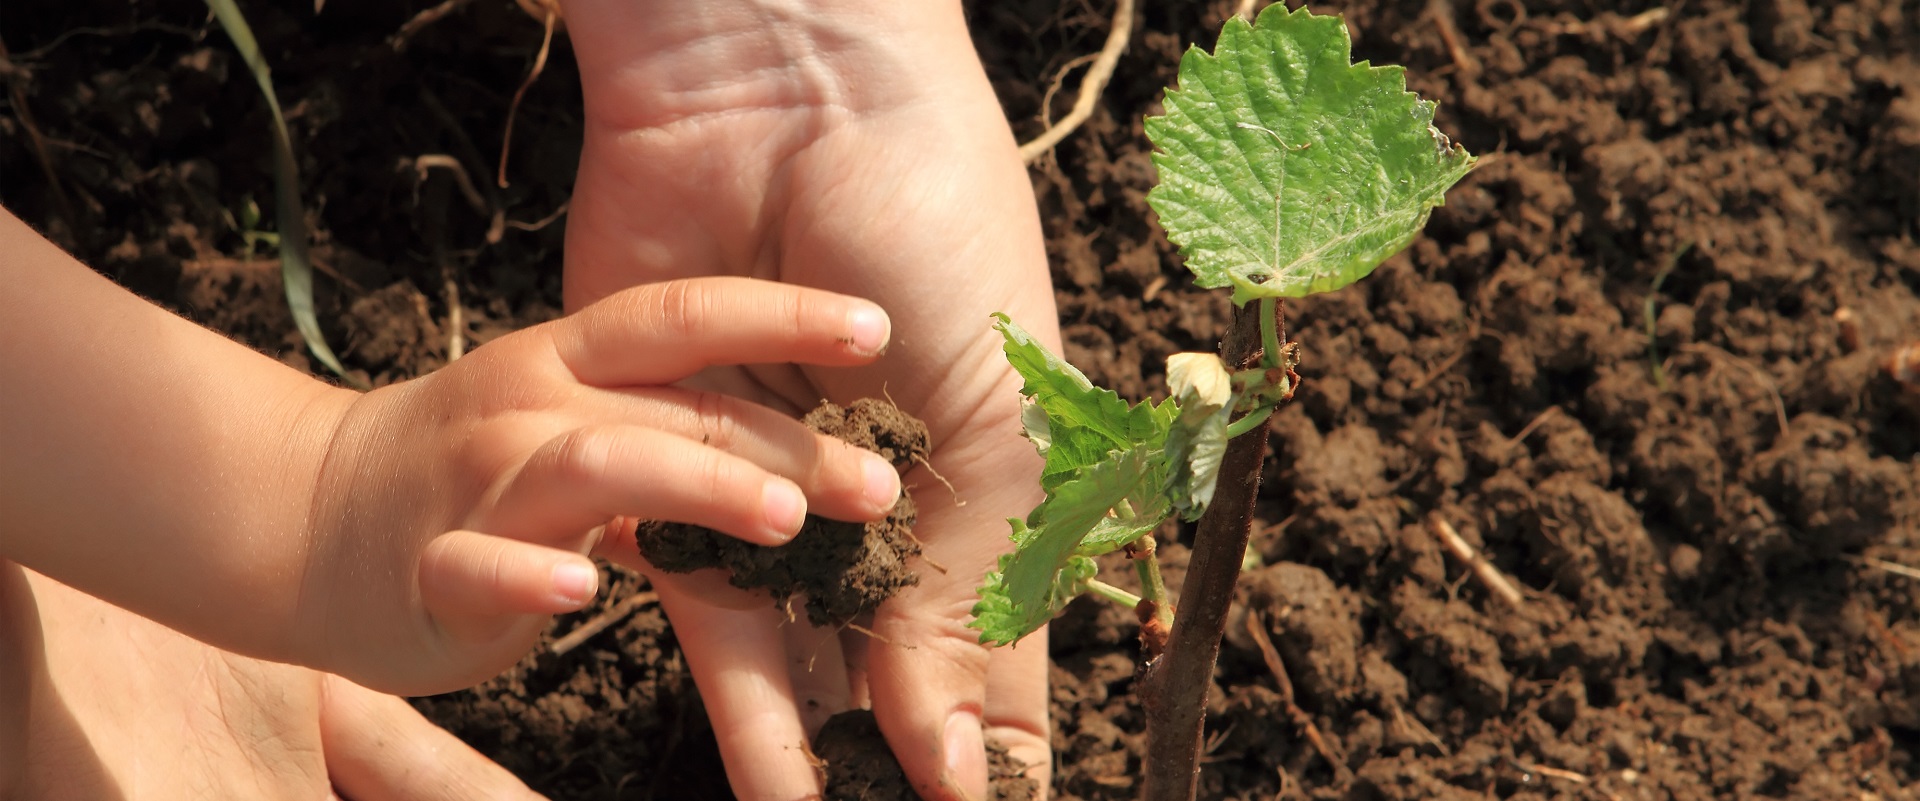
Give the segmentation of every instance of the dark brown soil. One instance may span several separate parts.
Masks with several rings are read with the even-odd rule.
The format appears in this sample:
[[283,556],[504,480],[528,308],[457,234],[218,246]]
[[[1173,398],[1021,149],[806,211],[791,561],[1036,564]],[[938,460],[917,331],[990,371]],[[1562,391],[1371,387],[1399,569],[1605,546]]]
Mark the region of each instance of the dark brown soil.
[[[1889,350],[1920,335],[1920,13],[1898,0],[1346,0],[1317,6],[1348,15],[1359,58],[1406,65],[1413,88],[1440,102],[1439,126],[1484,158],[1413,246],[1357,287],[1291,306],[1304,386],[1277,419],[1246,599],[1267,625],[1301,705],[1337,756],[1331,765],[1298,732],[1251,637],[1231,637],[1216,678],[1201,796],[1211,799],[1896,799],[1920,797],[1920,600],[1913,581],[1876,565],[1920,563],[1920,402],[1878,368]],[[429,371],[444,362],[448,295],[436,251],[454,268],[471,342],[551,317],[558,305],[559,225],[485,241],[487,223],[436,178],[423,187],[402,159],[445,152],[487,175],[510,97],[541,35],[510,3],[479,2],[394,51],[384,40],[421,5],[331,1],[320,16],[292,5],[249,8],[291,117],[319,242],[322,319],[350,365],[380,383]],[[0,199],[129,287],[303,366],[273,264],[248,254],[228,215],[270,192],[264,118],[250,83],[197,2],[0,4],[9,85],[37,120],[62,192],[50,189],[13,100],[0,99]],[[1035,168],[1071,361],[1131,398],[1159,392],[1167,353],[1213,347],[1227,317],[1221,296],[1192,289],[1143,201],[1153,175],[1142,130],[1188,41],[1208,45],[1233,2],[1143,5],[1130,46],[1091,121]],[[674,639],[655,609],[647,607],[565,656],[541,653],[479,690],[421,701],[421,707],[556,799],[727,798],[713,743]],[[1144,721],[1133,697],[1133,613],[1081,600],[1054,627],[1055,798],[1124,799],[1134,796]],[[975,36],[1018,134],[1037,134],[1040,101],[1058,70],[1105,38],[1109,3],[974,3]],[[512,186],[491,198],[516,223],[541,220],[568,198],[579,132],[577,82],[563,38],[516,124]],[[1504,607],[1427,533],[1430,515],[1444,517],[1524,590],[1521,608]],[[1185,561],[1180,531],[1161,532],[1174,583]],[[1834,315],[1844,307],[1860,322],[1854,348]],[[595,611],[557,622],[560,636]]]
[[[732,584],[743,589],[766,589],[778,607],[785,608],[794,595],[802,596],[809,621],[818,626],[843,626],[875,609],[901,589],[918,583],[918,576],[907,567],[908,560],[920,555],[919,541],[911,534],[917,510],[906,491],[885,519],[861,524],[808,515],[799,533],[788,543],[775,547],[755,545],[703,527],[655,521],[640,524],[635,534],[638,546],[651,565],[668,572],[685,573],[703,569],[728,570]],[[929,456],[929,434],[924,424],[886,401],[860,398],[844,409],[825,400],[801,420],[812,430],[877,453],[902,471]]]
[[[867,710],[851,710],[829,717],[814,739],[813,749],[816,757],[823,763],[826,777],[825,801],[919,801],[888,746],[873,713]],[[992,801],[1027,801],[1036,797],[1037,783],[1023,776],[1026,766],[1014,760],[1003,745],[990,737],[987,741]]]

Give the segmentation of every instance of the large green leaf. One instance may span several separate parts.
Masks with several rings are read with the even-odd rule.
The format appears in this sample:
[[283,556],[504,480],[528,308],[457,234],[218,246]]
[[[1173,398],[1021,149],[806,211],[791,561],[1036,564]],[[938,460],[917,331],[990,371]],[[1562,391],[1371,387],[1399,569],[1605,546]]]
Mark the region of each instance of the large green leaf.
[[1145,120],[1161,180],[1148,197],[1170,239],[1177,244],[1201,287],[1233,286],[1237,305],[1257,297],[1299,297],[1346,287],[1411,242],[1450,187],[1469,171],[1475,159],[1432,126],[1434,105],[1406,91],[1402,68],[1352,64],[1350,36],[1341,20],[1273,4],[1252,24],[1229,18],[1213,55],[1192,47],[1181,59],[1177,89],[1167,93],[1164,114]]

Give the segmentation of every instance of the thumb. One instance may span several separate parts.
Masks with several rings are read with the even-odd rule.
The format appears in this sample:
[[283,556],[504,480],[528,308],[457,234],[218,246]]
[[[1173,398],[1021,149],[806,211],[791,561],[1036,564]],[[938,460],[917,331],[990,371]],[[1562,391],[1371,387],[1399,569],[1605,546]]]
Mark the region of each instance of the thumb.
[[908,778],[920,796],[931,801],[985,801],[989,780],[983,730],[989,653],[964,627],[968,606],[954,603],[953,593],[931,588],[900,593],[891,603],[898,609],[877,613],[874,626],[878,639],[868,649],[868,681],[875,717]]
[[[945,573],[921,567],[921,584],[904,590],[875,613],[874,629],[879,636],[868,649],[867,666],[873,711],[909,780],[924,798],[940,801],[988,798],[989,773],[982,726],[993,725],[997,730],[1037,733],[1042,742],[1047,729],[1045,641],[1023,647],[1022,658],[995,667],[1005,657],[992,654],[978,640],[979,632],[968,627],[979,581],[1005,548],[1006,509],[1019,509],[1032,488],[1004,489],[995,495],[972,497],[964,508],[936,494],[923,504],[918,529],[930,562],[945,566]],[[1025,658],[1029,647],[1040,659]]]

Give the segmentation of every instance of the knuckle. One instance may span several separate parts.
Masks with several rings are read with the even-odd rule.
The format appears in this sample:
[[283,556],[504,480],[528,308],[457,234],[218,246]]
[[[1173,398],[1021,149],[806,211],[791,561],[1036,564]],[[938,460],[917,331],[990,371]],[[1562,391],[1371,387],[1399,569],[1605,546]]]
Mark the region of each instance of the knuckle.
[[691,402],[695,426],[702,444],[717,450],[731,452],[738,441],[740,433],[738,421],[732,411],[730,402],[726,397],[717,393],[699,392],[694,395]]
[[823,303],[816,297],[795,290],[778,293],[769,301],[775,305],[775,319],[785,320],[788,334],[796,337],[819,327],[819,323],[828,311]]
[[654,297],[654,315],[665,336],[680,339],[698,335],[710,307],[711,297],[698,281],[676,280],[661,284]]
[[[713,450],[703,449],[692,455],[695,462],[690,472],[697,480],[697,486],[705,488],[704,499],[717,507],[726,508],[738,505],[725,502],[734,499],[744,488],[741,478],[732,461]],[[757,496],[752,503],[746,505],[757,505]]]
[[583,484],[599,480],[607,471],[612,460],[615,438],[608,429],[589,427],[574,430],[562,435],[557,443],[553,465],[556,479],[571,484]]
[[842,440],[823,434],[807,432],[812,435],[803,440],[805,450],[802,463],[809,467],[808,477],[817,482],[835,478],[851,487],[860,487],[863,483],[861,449]]
[[491,593],[500,593],[508,588],[509,580],[507,562],[503,548],[497,543],[489,542],[477,548],[475,556],[479,563],[476,567],[476,575],[481,577],[483,586],[488,587]]

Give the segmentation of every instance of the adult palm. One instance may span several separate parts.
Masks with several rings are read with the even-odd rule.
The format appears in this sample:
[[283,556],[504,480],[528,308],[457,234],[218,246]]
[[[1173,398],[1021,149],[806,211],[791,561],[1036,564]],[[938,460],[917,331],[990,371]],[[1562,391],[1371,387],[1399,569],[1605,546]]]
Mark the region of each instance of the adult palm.
[[566,302],[573,309],[632,284],[705,274],[745,275],[829,289],[874,300],[887,309],[894,326],[889,353],[872,367],[849,369],[767,366],[708,371],[694,383],[797,413],[827,400],[886,395],[927,422],[934,440],[931,462],[952,490],[923,465],[909,474],[927,557],[921,581],[876,612],[872,637],[841,634],[845,649],[820,649],[825,635],[684,580],[654,575],[712,714],[736,793],[748,799],[792,799],[819,791],[803,740],[828,710],[869,701],[911,781],[926,798],[986,797],[982,721],[1045,781],[1048,767],[1044,635],[990,654],[965,625],[978,580],[1006,547],[1006,518],[1023,516],[1037,500],[1038,458],[1019,433],[1018,383],[989,328],[989,312],[1006,311],[1047,341],[1058,340],[1043,243],[1027,176],[955,4],[811,3],[576,0],[564,8],[586,94],[586,137],[567,233]]

